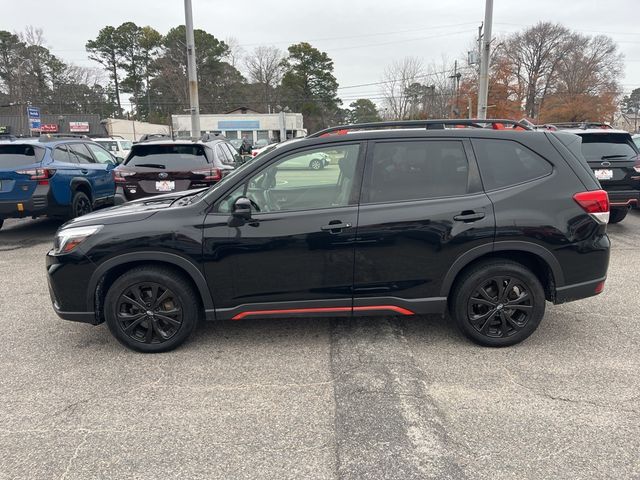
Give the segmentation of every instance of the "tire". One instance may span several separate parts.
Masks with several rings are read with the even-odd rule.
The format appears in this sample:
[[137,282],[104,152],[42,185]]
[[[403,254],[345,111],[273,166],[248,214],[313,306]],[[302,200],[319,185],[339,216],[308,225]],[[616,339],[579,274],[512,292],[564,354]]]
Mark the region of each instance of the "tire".
[[610,212],[609,222],[607,223],[612,224],[618,223],[620,222],[626,217],[629,210],[628,208],[612,208]]
[[[516,344],[526,339],[535,331],[544,315],[545,309],[545,293],[539,280],[529,269],[518,263],[507,260],[496,259],[479,263],[463,273],[457,282],[453,292],[450,310],[455,323],[462,333],[477,344],[490,347],[503,347]],[[505,290],[500,298],[498,290],[499,281]],[[518,308],[505,308],[510,303]],[[485,296],[481,292],[481,287],[484,291]],[[528,296],[519,300],[524,295]]]
[[309,165],[309,166],[310,169],[315,170],[320,170],[324,168],[324,164],[322,160],[316,159],[312,159]]
[[89,198],[84,192],[80,191],[76,191],[73,197],[71,207],[70,218],[76,218],[89,213],[93,210],[91,202]]
[[133,350],[146,353],[156,353],[169,351],[181,345],[192,333],[199,319],[199,299],[188,281],[180,274],[172,269],[160,267],[146,267],[142,266],[131,270],[120,276],[109,289],[105,298],[105,319],[111,333],[120,343]]

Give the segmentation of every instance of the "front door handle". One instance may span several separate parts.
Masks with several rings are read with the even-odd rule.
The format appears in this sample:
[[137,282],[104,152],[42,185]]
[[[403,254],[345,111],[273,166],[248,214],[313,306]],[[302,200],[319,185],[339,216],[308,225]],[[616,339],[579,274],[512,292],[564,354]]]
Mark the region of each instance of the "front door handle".
[[338,233],[340,233],[343,229],[350,228],[352,225],[349,223],[343,223],[342,221],[336,220],[331,220],[328,225],[325,225],[321,227],[322,232],[323,231],[328,231],[333,234]]
[[485,213],[481,212],[468,211],[464,211],[459,214],[454,216],[453,219],[456,221],[460,221],[468,223],[483,219],[485,217]]
[[88,170],[86,169],[81,169],[81,172],[84,174],[88,174]]

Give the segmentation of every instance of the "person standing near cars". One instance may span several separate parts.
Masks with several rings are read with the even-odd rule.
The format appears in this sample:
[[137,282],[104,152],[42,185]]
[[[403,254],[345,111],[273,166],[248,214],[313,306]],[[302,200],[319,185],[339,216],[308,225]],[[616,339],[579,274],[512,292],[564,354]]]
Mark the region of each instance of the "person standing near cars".
[[242,143],[239,149],[240,156],[241,155],[251,155],[252,151],[252,146],[247,137],[245,135],[242,140]]

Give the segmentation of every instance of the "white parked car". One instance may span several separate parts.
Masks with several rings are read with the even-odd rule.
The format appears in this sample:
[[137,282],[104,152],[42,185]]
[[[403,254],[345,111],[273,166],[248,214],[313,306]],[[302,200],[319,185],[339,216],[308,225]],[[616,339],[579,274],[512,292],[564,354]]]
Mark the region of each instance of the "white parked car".
[[[330,157],[326,154],[322,152],[316,152],[312,154],[298,156],[295,160],[287,162],[287,168],[295,168],[317,170],[321,170],[330,164]],[[268,152],[285,144],[297,141],[300,139],[292,139],[276,144],[271,144],[261,148],[255,149],[252,152],[252,157],[256,157],[264,152]]]
[[125,159],[129,153],[131,149],[132,145],[131,141],[120,138],[108,137],[101,138],[97,138],[91,139],[98,143],[111,153],[118,158]]

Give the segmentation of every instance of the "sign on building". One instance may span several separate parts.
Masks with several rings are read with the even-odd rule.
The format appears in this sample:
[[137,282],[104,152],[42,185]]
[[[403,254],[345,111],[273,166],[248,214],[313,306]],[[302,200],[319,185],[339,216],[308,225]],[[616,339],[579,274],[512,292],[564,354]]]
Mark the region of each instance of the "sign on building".
[[218,130],[258,130],[260,127],[260,121],[244,120],[229,120],[227,121],[218,121]]
[[10,126],[6,125],[0,125],[0,134],[9,134],[10,132]]
[[90,130],[89,122],[69,122],[69,128],[70,132],[79,133],[85,132],[89,132]]
[[41,133],[57,133],[58,131],[58,125],[56,124],[42,124],[40,128]]
[[40,110],[38,107],[27,106],[27,115],[28,119],[29,129],[33,131],[39,131],[41,127]]

